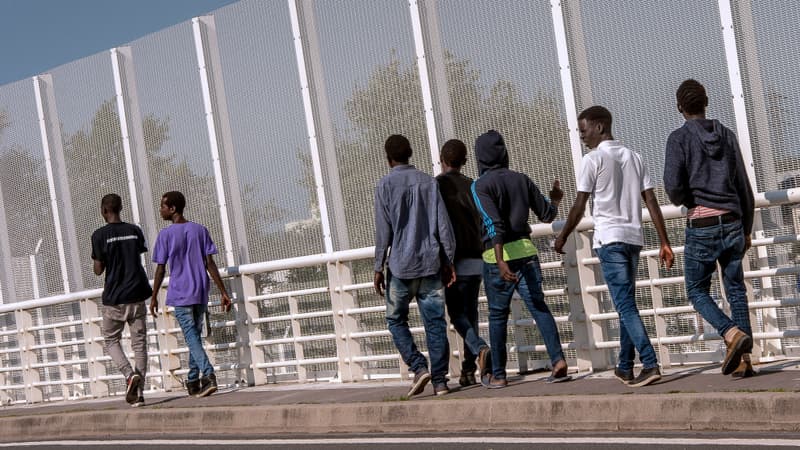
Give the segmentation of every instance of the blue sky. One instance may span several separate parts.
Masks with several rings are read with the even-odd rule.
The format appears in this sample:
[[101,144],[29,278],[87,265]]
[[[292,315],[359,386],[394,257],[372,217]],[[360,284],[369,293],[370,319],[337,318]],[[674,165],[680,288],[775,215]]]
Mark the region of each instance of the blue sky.
[[150,33],[232,3],[237,0],[0,0],[0,85],[26,78],[71,61],[126,43]]

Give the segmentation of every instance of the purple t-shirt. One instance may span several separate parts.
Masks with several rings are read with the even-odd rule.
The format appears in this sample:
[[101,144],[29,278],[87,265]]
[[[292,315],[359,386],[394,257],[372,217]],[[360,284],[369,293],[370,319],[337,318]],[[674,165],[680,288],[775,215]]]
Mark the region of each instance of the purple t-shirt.
[[170,275],[166,304],[170,306],[187,306],[197,304],[204,304],[208,302],[209,282],[209,277],[206,270],[206,256],[216,254],[217,249],[211,238],[210,234],[204,226],[193,222],[189,221],[183,223],[174,223],[159,232],[153,251],[153,262],[157,264],[168,264]]

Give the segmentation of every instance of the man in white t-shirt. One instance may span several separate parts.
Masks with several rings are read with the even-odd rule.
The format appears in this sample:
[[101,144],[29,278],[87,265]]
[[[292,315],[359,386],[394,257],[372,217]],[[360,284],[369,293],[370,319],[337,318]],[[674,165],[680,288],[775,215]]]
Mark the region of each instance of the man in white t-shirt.
[[[555,250],[562,254],[566,240],[583,217],[587,201],[591,195],[593,199],[592,213],[595,226],[593,247],[601,262],[601,268],[620,321],[620,349],[618,365],[615,370],[615,376],[627,385],[635,387],[644,386],[659,380],[661,376],[655,351],[649,339],[636,304],[636,275],[640,252],[644,242],[642,230],[642,198],[644,199],[660,239],[660,258],[669,269],[673,264],[673,256],[659,205],[653,191],[654,185],[639,154],[627,148],[612,137],[612,114],[603,106],[592,106],[578,115],[580,136],[589,149],[595,149],[583,157],[577,188],[577,196],[566,222],[554,245]],[[643,368],[638,376],[634,377],[633,370],[635,353],[638,349]]]

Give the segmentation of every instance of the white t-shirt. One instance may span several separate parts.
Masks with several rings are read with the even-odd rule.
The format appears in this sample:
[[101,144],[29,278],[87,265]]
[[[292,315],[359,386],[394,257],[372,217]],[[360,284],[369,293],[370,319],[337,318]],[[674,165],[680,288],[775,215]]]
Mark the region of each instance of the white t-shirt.
[[642,201],[641,192],[655,187],[642,160],[641,155],[627,148],[615,140],[608,140],[600,143],[597,148],[584,156],[576,190],[592,194],[593,200],[592,212],[595,228],[593,247],[598,248],[611,243],[620,242],[643,246],[642,219]]

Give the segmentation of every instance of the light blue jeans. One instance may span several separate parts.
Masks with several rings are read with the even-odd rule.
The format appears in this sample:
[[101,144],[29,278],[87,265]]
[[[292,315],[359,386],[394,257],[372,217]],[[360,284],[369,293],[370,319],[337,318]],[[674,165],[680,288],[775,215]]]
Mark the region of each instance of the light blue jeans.
[[176,306],[174,314],[182,330],[186,344],[189,350],[189,371],[187,377],[188,382],[197,380],[202,376],[207,376],[215,372],[203,347],[201,334],[207,308],[207,304],[197,304],[189,306]]

